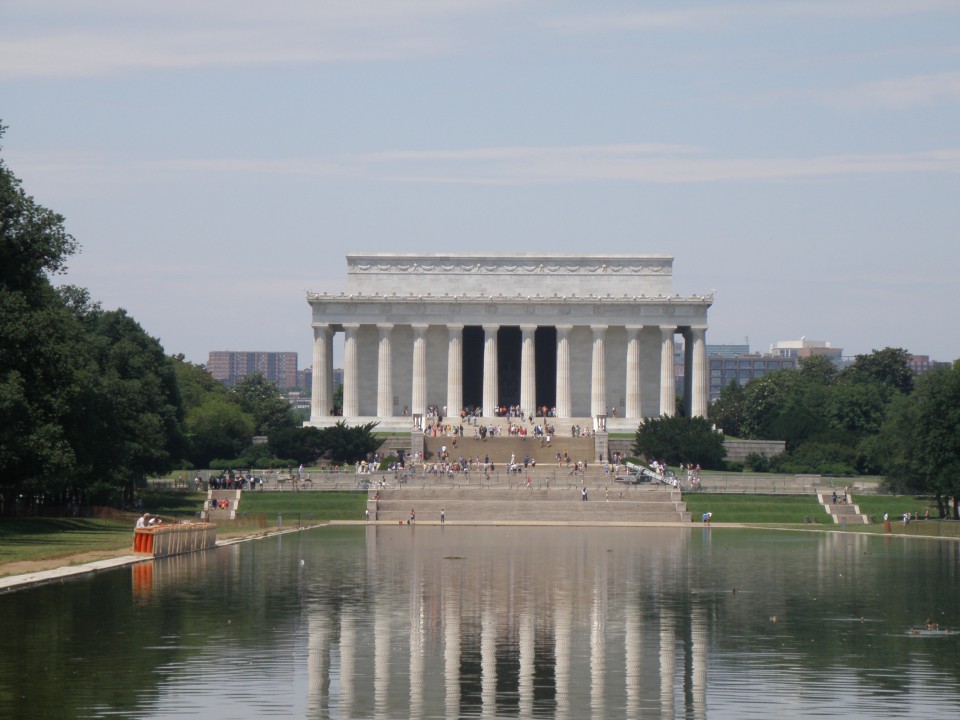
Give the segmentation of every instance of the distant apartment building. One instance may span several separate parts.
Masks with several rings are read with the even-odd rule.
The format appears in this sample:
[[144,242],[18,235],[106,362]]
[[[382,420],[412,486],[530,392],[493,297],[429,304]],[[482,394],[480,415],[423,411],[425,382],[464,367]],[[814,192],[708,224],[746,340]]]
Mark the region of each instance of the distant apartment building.
[[774,356],[798,359],[817,356],[824,356],[830,358],[836,365],[841,365],[843,360],[842,353],[842,348],[834,348],[829,341],[809,340],[804,337],[798,340],[788,340],[780,341],[770,346],[770,354]]
[[925,373],[941,363],[933,362],[928,355],[910,355],[908,363],[911,369],[918,374]]
[[709,389],[711,402],[718,399],[722,389],[733,382],[743,386],[752,380],[774,371],[786,368],[796,368],[800,358],[753,354],[749,354],[730,357],[714,356],[708,356],[710,384]]
[[[308,389],[312,389],[312,367],[307,367],[298,373],[298,383],[297,387]],[[344,372],[342,368],[334,368],[332,372],[333,378],[333,385],[334,389],[343,384],[343,376]]]
[[227,386],[232,386],[243,377],[259,373],[268,380],[283,388],[298,387],[298,354],[294,352],[210,351],[206,370],[217,380]]

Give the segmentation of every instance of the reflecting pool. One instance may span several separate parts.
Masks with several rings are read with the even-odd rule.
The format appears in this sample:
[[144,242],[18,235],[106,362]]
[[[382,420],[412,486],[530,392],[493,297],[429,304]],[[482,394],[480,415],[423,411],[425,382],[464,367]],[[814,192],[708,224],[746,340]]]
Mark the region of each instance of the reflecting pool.
[[959,545],[951,542],[838,533],[749,531],[720,528],[503,528],[372,526],[307,531],[157,561],[0,596],[0,718],[48,718],[444,717],[857,718],[951,718],[960,716],[960,638]]

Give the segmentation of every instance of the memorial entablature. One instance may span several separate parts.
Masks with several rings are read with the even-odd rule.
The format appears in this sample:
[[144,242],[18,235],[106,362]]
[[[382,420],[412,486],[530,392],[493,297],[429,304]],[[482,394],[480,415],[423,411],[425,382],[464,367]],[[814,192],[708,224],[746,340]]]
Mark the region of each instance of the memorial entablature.
[[350,423],[378,421],[382,430],[415,431],[431,406],[454,418],[464,409],[479,410],[482,417],[494,417],[502,407],[520,407],[524,415],[548,413],[560,420],[581,420],[599,430],[634,430],[642,418],[676,413],[674,335],[685,337],[684,401],[690,415],[706,415],[708,392],[705,334],[712,295],[680,296],[672,293],[672,257],[660,255],[559,255],[524,253],[444,254],[356,254],[347,254],[348,290],[340,294],[308,293],[314,337],[311,425],[325,426],[341,419],[333,415],[333,335],[343,333],[343,418]]

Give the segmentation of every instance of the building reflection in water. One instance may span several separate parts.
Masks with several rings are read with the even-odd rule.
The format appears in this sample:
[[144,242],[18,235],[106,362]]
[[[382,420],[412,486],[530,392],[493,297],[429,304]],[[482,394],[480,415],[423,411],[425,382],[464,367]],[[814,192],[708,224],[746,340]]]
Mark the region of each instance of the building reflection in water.
[[312,598],[310,587],[304,589],[311,716],[545,716],[564,718],[611,715],[705,717],[710,616],[709,594],[691,593],[687,554],[690,531],[670,528],[564,530],[523,528],[367,527],[366,568],[356,595],[332,607],[327,598]]

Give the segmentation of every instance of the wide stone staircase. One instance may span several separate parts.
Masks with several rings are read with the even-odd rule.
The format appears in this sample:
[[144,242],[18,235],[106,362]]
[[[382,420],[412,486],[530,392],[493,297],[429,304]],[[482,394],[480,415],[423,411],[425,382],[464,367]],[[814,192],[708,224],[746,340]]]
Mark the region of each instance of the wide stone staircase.
[[859,508],[854,502],[850,493],[822,492],[818,494],[818,498],[828,514],[832,517],[835,524],[870,524],[869,517],[861,512]]
[[[556,487],[531,487],[521,484],[511,488],[495,487],[473,487],[409,486],[371,489],[366,506],[371,520],[395,523],[406,523],[414,510],[418,522],[439,522],[442,508],[449,523],[534,523],[538,522],[605,523],[663,523],[690,522],[690,515],[679,493],[670,489],[645,486],[592,487],[588,485]],[[583,500],[582,487],[588,487],[588,501]]]
[[590,464],[598,460],[594,455],[594,437],[553,437],[548,445],[544,439],[530,435],[526,437],[504,436],[479,439],[469,435],[456,439],[456,445],[453,444],[454,437],[436,436],[424,437],[425,456],[428,461],[435,460],[442,447],[446,446],[451,461],[455,461],[461,456],[468,459],[489,457],[490,461],[501,467],[506,466],[513,455],[515,463],[523,463],[525,457],[535,458],[538,469],[550,465],[556,467],[558,451],[562,459],[565,452],[572,463],[580,461]]

